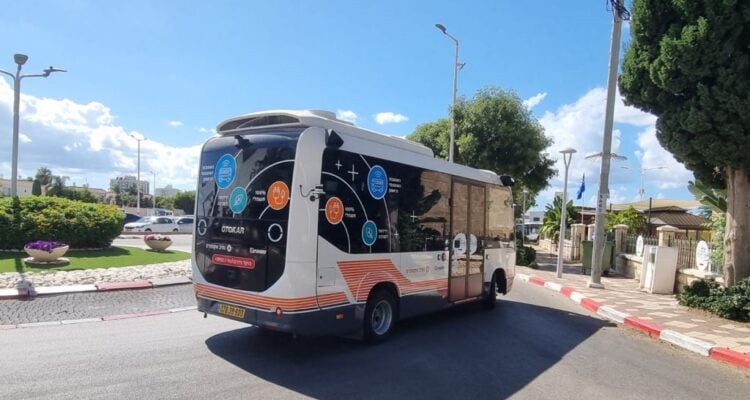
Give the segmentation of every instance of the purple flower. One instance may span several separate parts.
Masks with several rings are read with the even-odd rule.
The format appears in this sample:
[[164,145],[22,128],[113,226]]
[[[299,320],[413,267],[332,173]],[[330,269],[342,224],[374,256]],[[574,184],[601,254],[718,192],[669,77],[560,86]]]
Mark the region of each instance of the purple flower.
[[54,241],[42,240],[32,241],[33,242],[26,243],[25,248],[43,251],[50,253],[57,248],[66,246],[64,242]]
[[147,235],[144,237],[144,241],[171,241],[171,239],[169,236],[156,234],[149,234],[151,235]]

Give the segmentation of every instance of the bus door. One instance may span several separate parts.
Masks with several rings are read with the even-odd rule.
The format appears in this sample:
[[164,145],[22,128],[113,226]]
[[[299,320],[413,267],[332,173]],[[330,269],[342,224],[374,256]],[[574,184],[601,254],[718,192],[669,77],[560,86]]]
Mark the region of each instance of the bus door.
[[485,226],[485,187],[454,179],[452,187],[451,240],[451,254],[449,270],[449,301],[457,301],[482,295],[483,283],[483,241]]

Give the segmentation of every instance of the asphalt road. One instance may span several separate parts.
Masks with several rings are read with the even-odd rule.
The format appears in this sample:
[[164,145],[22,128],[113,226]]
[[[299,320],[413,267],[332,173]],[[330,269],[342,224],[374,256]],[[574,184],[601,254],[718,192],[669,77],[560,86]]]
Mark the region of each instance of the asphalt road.
[[197,311],[125,320],[73,325],[51,326],[0,331],[0,345],[3,370],[0,376],[0,398],[80,399],[85,398],[201,398],[244,399],[291,398],[354,399],[358,398],[457,399],[745,399],[750,391],[749,373],[669,346],[589,315],[558,294],[519,283],[510,297],[501,301],[496,310],[486,311],[474,305],[404,322],[389,342],[374,346],[343,338],[294,338],[215,317],[204,319]]
[[[187,252],[192,252],[192,235],[181,234],[177,235],[169,235],[173,242],[173,243],[169,250],[175,250]],[[115,239],[112,245],[119,246],[126,246],[144,248],[148,248],[144,242],[142,236],[123,234],[126,239]]]

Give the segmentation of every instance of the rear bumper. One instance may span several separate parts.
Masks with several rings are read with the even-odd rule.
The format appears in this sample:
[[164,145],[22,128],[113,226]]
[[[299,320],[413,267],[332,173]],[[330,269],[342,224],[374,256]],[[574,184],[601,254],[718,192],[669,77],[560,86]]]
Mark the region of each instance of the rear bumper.
[[[232,303],[226,303],[197,296],[197,303],[199,311],[218,316],[259,326],[273,330],[303,335],[322,335],[345,334],[354,332],[361,328],[363,310],[358,310],[358,306],[352,304],[323,310],[319,309],[311,311],[292,313],[286,313],[279,315],[273,312],[259,310]],[[225,315],[218,312],[219,304],[227,304],[245,309],[245,317],[241,318]]]

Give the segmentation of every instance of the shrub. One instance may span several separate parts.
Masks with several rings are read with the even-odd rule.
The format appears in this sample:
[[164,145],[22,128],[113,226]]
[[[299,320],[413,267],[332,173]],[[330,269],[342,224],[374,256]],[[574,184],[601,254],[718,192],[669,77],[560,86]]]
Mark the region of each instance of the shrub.
[[0,249],[22,249],[27,242],[38,240],[63,241],[73,248],[89,248],[108,247],[122,230],[124,215],[114,207],[106,205],[84,203],[62,198],[30,196],[0,199]]
[[750,278],[745,278],[733,286],[725,289],[716,282],[699,280],[694,282],[690,285],[686,286],[684,291],[678,295],[678,300],[681,305],[707,310],[721,317],[739,321],[750,321]]
[[535,265],[536,253],[534,248],[527,246],[519,246],[516,250],[516,264],[519,265],[530,266],[533,262]]

